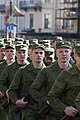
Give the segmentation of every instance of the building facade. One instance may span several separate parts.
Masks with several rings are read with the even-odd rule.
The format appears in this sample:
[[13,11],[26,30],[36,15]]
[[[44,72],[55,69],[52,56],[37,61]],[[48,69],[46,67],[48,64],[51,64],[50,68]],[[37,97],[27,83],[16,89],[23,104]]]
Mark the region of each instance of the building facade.
[[[77,13],[78,9],[78,0],[0,0],[0,5],[4,5],[8,8],[10,5],[10,1],[12,1],[12,6],[16,5],[19,10],[23,12],[24,10],[25,14],[24,16],[14,16],[14,9],[12,9],[13,11],[13,21],[16,25],[17,23],[17,32],[27,32],[29,30],[33,30],[37,33],[53,33],[62,32],[66,33],[70,32],[72,33],[77,32],[78,21],[78,17]],[[0,13],[0,27],[1,29],[5,29],[6,24],[5,19],[5,13],[3,8],[3,13],[1,10]]]

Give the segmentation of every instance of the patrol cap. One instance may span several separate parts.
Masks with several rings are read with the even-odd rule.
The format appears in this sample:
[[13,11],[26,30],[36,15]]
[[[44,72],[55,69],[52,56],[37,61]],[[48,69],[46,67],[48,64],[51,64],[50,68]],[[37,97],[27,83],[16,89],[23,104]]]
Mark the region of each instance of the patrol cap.
[[56,44],[56,49],[62,48],[66,48],[70,49],[71,47],[71,46],[70,42],[62,41],[60,41],[60,42]]
[[16,50],[16,51],[23,50],[27,50],[28,46],[25,44],[20,44],[15,46]]
[[45,54],[48,55],[52,55],[54,52],[54,48],[46,48],[45,50]]
[[40,48],[43,50],[45,50],[45,49],[44,45],[39,44],[35,44],[33,45],[32,46],[32,50]]
[[0,39],[0,43],[3,44],[4,42],[4,40],[2,39]]
[[62,41],[62,37],[60,36],[56,36],[53,38],[53,42],[58,41]]
[[12,44],[6,44],[5,46],[5,50],[8,49],[15,49],[15,46]]
[[7,44],[12,44],[12,41],[10,39],[4,38],[4,42],[5,46]]
[[41,44],[45,44],[43,43],[47,44],[45,43],[50,43],[50,40],[39,40],[40,45]]
[[80,56],[80,44],[76,44],[75,49],[76,53]]
[[29,40],[29,43],[32,44],[38,44],[38,39],[33,39]]
[[25,44],[29,46],[29,40],[24,40],[23,44]]
[[0,48],[5,48],[5,47],[1,42],[0,44]]
[[50,40],[43,40],[43,45],[47,48],[51,47],[50,46]]
[[14,44],[23,44],[24,40],[23,38],[15,38],[14,40]]

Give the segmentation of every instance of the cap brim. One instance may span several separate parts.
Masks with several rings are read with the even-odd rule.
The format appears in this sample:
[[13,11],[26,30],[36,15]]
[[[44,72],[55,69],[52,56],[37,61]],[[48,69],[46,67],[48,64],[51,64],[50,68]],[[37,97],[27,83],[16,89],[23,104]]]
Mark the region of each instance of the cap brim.
[[71,47],[64,45],[60,46],[56,49],[62,48],[66,48],[70,49]]

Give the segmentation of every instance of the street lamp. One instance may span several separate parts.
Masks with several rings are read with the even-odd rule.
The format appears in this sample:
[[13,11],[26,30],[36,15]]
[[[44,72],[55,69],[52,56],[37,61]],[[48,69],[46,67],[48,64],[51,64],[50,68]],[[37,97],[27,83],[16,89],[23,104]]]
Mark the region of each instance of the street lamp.
[[10,0],[10,16],[12,16],[12,1]]

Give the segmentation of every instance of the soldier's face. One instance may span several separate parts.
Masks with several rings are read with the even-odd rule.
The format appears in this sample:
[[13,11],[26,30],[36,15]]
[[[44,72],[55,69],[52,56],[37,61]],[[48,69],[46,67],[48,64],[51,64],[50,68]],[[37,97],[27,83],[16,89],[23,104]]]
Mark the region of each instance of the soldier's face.
[[31,54],[31,57],[32,61],[39,63],[43,61],[45,53],[44,50],[43,50],[40,48],[33,50]]
[[16,56],[18,60],[23,60],[27,59],[27,50],[18,50],[20,51],[16,51]]
[[6,58],[10,60],[15,58],[15,50],[10,48],[11,49],[7,49],[6,48],[5,53]]
[[64,63],[70,60],[71,50],[66,48],[60,48],[56,50],[56,55],[59,61]]

